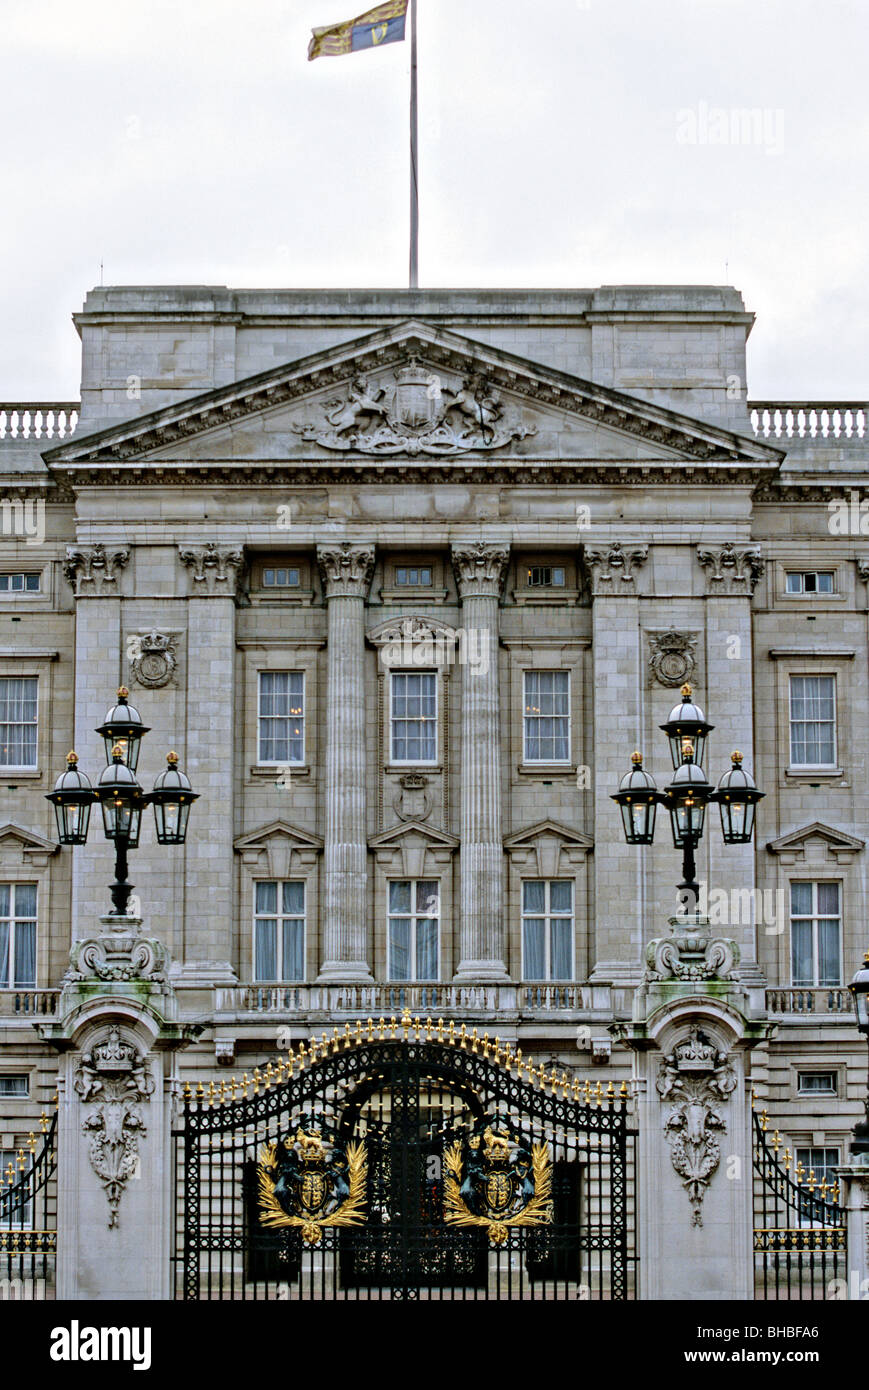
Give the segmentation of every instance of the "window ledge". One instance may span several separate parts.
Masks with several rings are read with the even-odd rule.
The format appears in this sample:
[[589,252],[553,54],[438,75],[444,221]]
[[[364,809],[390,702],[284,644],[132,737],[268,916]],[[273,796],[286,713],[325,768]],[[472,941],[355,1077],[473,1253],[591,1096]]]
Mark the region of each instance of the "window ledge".
[[785,767],[784,776],[789,779],[796,779],[811,782],[825,780],[833,780],[845,777],[845,770],[841,768],[834,768],[824,767],[815,769],[806,767]]
[[309,778],[311,774],[311,765],[277,764],[279,765],[255,765],[249,768],[249,774],[252,778],[277,781],[282,774],[286,775],[290,781],[296,779]]
[[398,588],[381,588],[380,597],[382,603],[420,602],[445,603],[448,592],[446,588],[436,588],[403,586]]
[[311,606],[314,598],[314,589],[306,589],[294,588],[285,590],[272,589],[252,591],[249,596],[253,606],[281,606],[285,604],[294,604],[306,606]]
[[430,774],[439,774],[443,772],[443,763],[414,762],[404,763],[389,762],[384,765],[384,771],[388,774],[402,774],[417,771]]
[[547,778],[556,777],[575,777],[577,770],[577,765],[555,764],[551,765],[541,764],[519,764],[516,770],[520,776]]
[[40,769],[26,768],[13,768],[5,767],[0,767],[0,782],[5,783],[14,783],[23,780],[37,780],[43,777],[43,773]]
[[552,606],[560,604],[576,605],[580,597],[580,591],[576,589],[559,588],[557,589],[514,589],[511,593],[512,601],[519,606]]

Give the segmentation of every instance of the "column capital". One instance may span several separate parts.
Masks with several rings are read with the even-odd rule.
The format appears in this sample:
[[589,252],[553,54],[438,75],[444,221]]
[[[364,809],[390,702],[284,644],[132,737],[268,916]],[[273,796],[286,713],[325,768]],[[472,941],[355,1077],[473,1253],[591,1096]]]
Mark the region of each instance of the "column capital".
[[374,545],[354,545],[346,542],[335,546],[321,545],[317,547],[317,559],[327,599],[338,597],[351,597],[366,598],[374,569],[375,555]]
[[706,572],[707,594],[714,596],[742,596],[751,597],[758,581],[764,571],[765,564],[760,547],[756,545],[727,542],[723,546],[697,547],[697,559]]
[[118,596],[119,590],[117,571],[123,569],[129,562],[129,549],[125,547],[107,548],[102,542],[91,546],[68,546],[63,565],[63,571],[76,596]]
[[467,545],[458,545],[452,547],[452,563],[460,595],[463,600],[475,596],[500,598],[503,583],[510,554],[510,544],[487,544],[482,541]]
[[590,575],[593,597],[621,595],[634,596],[636,592],[636,572],[647,560],[650,547],[631,544],[624,548],[619,541],[596,548],[586,548],[584,552],[585,564]]
[[221,546],[214,542],[208,542],[204,546],[194,547],[179,546],[179,559],[190,571],[191,586],[190,591],[192,597],[236,597],[239,577],[244,565],[244,553],[241,547]]

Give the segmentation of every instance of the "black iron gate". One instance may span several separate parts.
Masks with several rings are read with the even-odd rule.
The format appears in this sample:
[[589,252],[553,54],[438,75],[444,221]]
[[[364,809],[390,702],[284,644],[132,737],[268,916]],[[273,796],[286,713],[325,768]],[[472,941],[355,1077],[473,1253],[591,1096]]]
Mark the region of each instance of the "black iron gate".
[[581,1085],[524,1063],[521,1053],[462,1028],[404,1017],[321,1036],[251,1076],[187,1092],[176,1151],[178,1204],[177,1295],[187,1299],[627,1299],[635,1294],[634,1139],[626,1087]]
[[840,1203],[839,1185],[816,1179],[815,1173],[799,1164],[777,1131],[770,1135],[766,1111],[754,1112],[754,1213],[755,1297],[763,1300],[826,1300],[842,1296],[836,1291],[847,1278],[847,1213]]
[[43,1113],[41,1119],[41,1134],[30,1133],[27,1144],[11,1153],[4,1170],[0,1164],[0,1300],[11,1299],[32,1300],[54,1298],[57,1242],[56,1215],[56,1142],[57,1112],[50,1119]]

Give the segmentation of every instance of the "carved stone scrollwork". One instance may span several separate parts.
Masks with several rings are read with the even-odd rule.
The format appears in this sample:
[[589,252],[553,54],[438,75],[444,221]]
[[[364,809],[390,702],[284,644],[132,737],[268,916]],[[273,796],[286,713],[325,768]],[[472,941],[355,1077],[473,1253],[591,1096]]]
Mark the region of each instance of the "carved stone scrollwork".
[[490,545],[478,542],[468,546],[453,546],[452,561],[458,588],[462,599],[475,596],[499,597],[510,554],[509,546]]
[[735,941],[717,936],[710,930],[707,918],[699,917],[681,919],[677,917],[669,919],[674,932],[668,937],[651,940],[647,945],[645,980],[650,981],[669,980],[698,981],[736,979],[735,970],[740,958],[739,946]]
[[317,550],[317,560],[327,598],[340,597],[366,598],[373,573],[375,561],[374,546],[343,544],[336,546],[320,546]]
[[158,940],[138,936],[138,919],[118,918],[117,923],[97,937],[75,942],[70,953],[70,965],[64,977],[64,983],[74,983],[84,980],[122,981],[141,980],[158,984],[166,982],[168,959],[165,948]]
[[607,547],[585,549],[585,561],[591,576],[592,596],[604,596],[636,590],[636,572],[648,559],[648,546],[630,546],[626,549],[617,542]]
[[242,549],[237,547],[223,547],[211,542],[201,547],[179,547],[179,557],[182,563],[191,570],[192,590],[195,597],[235,597],[240,574],[244,565],[244,554]]
[[654,632],[649,634],[650,653],[649,662],[650,673],[657,682],[666,687],[675,687],[694,680],[697,666],[696,655],[696,644],[697,634],[678,631],[672,627],[665,632]]
[[147,633],[134,635],[128,640],[128,652],[130,663],[131,681],[149,689],[157,689],[166,686],[171,680],[177,666],[175,642],[171,636],[153,630]]
[[108,1228],[117,1227],[119,1204],[127,1181],[137,1173],[139,1164],[139,1140],[148,1133],[139,1106],[148,1102],[156,1084],[144,1056],[133,1043],[123,1037],[118,1026],[112,1025],[98,1043],[83,1055],[75,1076],[74,1089],[84,1103],[95,1101],[94,1105],[82,1122],[82,1131],[90,1137],[89,1154],[91,1165],[106,1192],[109,1208]]
[[695,1026],[662,1061],[656,1083],[657,1090],[663,1101],[671,1102],[663,1126],[670,1145],[673,1167],[686,1189],[693,1211],[692,1225],[702,1226],[702,1204],[707,1188],[719,1165],[721,1153],[717,1135],[727,1129],[722,1107],[736,1087],[737,1077],[726,1053],[718,1048],[702,1029]]
[[355,375],[343,395],[324,403],[319,421],[305,421],[293,427],[303,438],[330,450],[351,451],[372,455],[450,455],[498,449],[535,433],[535,428],[506,417],[499,393],[482,374],[471,375],[451,388],[413,356],[395,375],[394,385],[375,386],[363,375]]
[[729,541],[723,547],[710,549],[702,546],[697,546],[697,555],[699,562],[707,571],[708,592],[713,595],[737,596],[742,595],[751,596],[764,570],[764,560],[759,546],[736,546]]
[[126,566],[129,560],[129,550],[125,548],[107,549],[101,542],[91,547],[68,547],[63,566],[64,574],[77,596],[117,595],[118,590],[116,571]]

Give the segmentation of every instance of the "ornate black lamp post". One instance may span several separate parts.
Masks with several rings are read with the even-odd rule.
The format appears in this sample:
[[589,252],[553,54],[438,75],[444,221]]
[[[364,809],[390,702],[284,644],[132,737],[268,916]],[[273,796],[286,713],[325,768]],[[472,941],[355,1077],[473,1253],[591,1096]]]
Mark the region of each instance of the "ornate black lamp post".
[[[849,985],[853,997],[859,1031],[869,1040],[869,952],[867,952],[862,965]],[[864,1119],[856,1124],[854,1131],[854,1140],[851,1145],[851,1153],[856,1156],[869,1154],[869,1089],[864,1101],[865,1113]]]
[[721,778],[717,790],[707,781],[702,765],[708,735],[714,727],[706,721],[703,711],[693,702],[691,686],[682,686],[682,704],[674,707],[667,722],[660,726],[668,737],[674,772],[672,780],[663,793],[658,791],[654,779],[642,768],[642,754],[632,754],[632,770],[622,779],[618,792],[611,797],[620,805],[627,844],[653,844],[657,804],[669,809],[674,845],[683,851],[683,879],[678,888],[682,905],[695,907],[700,893],[696,877],[695,850],[702,837],[706,806],[711,802],[719,803],[723,836],[726,844],[750,843],[754,827],[756,804],[763,796],[748,773],[742,767],[742,753],[733,752],[731,769]]
[[184,844],[191,803],[198,797],[186,776],[178,770],[178,756],[173,752],[167,756],[168,768],[157,776],[152,793],[145,793],[135,776],[141,739],[149,730],[142,722],[137,710],[128,704],[128,690],[122,686],[118,692],[118,703],[109,710],[105,721],[96,731],[104,738],[108,765],[103,771],[95,788],[78,768],[78,757],[73,751],[67,757],[67,768],[47,797],[55,806],[59,841],[63,845],[83,845],[87,839],[91,806],[95,800],[101,804],[105,836],[115,844],[115,882],[109,887],[115,911],[110,915],[125,916],[133,885],[128,880],[128,850],[138,847],[143,807],[150,802],[154,807],[158,844]]

